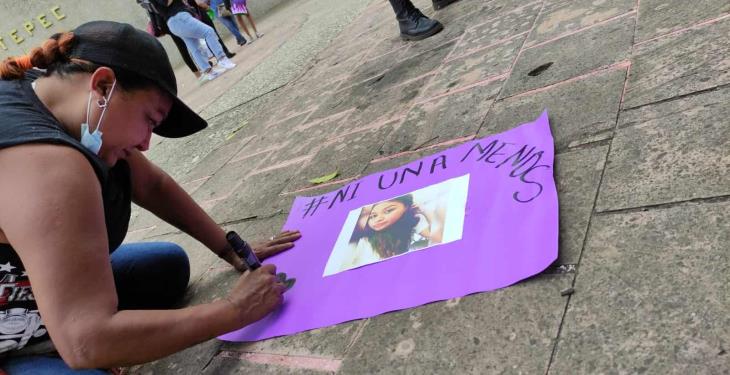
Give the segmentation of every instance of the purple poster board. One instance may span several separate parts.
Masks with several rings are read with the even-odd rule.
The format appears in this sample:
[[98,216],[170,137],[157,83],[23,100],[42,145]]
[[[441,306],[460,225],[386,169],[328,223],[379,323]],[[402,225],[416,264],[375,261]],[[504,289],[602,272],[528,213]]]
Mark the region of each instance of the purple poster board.
[[506,287],[540,272],[558,258],[558,199],[553,177],[554,146],[546,111],[538,119],[499,134],[465,143],[399,167],[364,177],[330,193],[315,197],[296,197],[284,229],[299,229],[303,235],[294,248],[271,259],[278,269],[297,279],[293,288],[286,293],[284,305],[257,323],[219,337],[228,341],[252,341],[291,334],[433,302]]

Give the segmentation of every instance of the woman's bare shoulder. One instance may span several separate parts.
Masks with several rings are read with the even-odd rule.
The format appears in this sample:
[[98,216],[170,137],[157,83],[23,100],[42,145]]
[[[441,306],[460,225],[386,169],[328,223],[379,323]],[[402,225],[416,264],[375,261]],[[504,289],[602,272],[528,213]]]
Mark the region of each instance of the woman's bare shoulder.
[[[0,205],[6,213],[15,208],[23,201],[34,204],[28,205],[27,209],[38,208],[37,202],[55,202],[61,205],[60,209],[67,207],[65,198],[72,198],[78,195],[100,193],[100,185],[91,164],[81,152],[69,146],[49,144],[25,144],[6,148],[0,150],[0,173],[3,177],[0,181]],[[69,199],[68,206],[73,205],[73,199]]]
[[55,170],[67,172],[92,170],[91,165],[83,154],[76,149],[70,146],[57,144],[37,143],[28,143],[0,149],[0,173],[5,174],[5,172],[11,173],[15,171],[21,172],[21,174],[32,174],[39,172],[39,168],[45,172],[53,172],[50,170],[46,170],[41,168],[53,167]]

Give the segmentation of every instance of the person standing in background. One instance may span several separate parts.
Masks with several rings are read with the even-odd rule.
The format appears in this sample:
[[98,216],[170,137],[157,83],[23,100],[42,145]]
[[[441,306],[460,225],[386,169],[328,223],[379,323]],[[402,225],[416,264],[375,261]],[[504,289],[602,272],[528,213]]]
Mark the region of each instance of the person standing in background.
[[224,0],[228,3],[230,3],[230,9],[232,13],[236,18],[239,24],[243,30],[249,37],[252,41],[254,40],[246,25],[245,24],[241,15],[245,15],[251,25],[252,28],[257,39],[263,36],[263,34],[259,34],[256,28],[254,20],[247,7],[247,0]]
[[[229,56],[229,52],[216,29],[213,20],[217,17],[233,35],[236,39],[238,45],[244,45],[246,41],[241,34],[237,27],[232,29],[214,12],[214,17],[211,17],[207,11],[210,7],[208,0],[186,0],[189,6],[193,9],[195,17],[200,19],[204,23],[209,26],[212,27],[218,36],[218,39],[227,55],[230,58],[236,55],[232,53],[233,56]],[[232,16],[229,21],[233,22]]]
[[[225,3],[223,0],[210,0],[209,5],[204,1],[203,2],[219,21],[233,34],[236,39],[239,46],[245,45],[247,42],[241,33],[232,15],[222,15],[221,16],[219,6]],[[203,6],[199,1],[198,5],[203,8]]]
[[[214,29],[194,17],[191,10],[183,0],[151,0],[158,12],[165,20],[170,32],[181,38],[184,42],[199,71],[202,72],[201,81],[204,82],[215,79],[226,70],[231,69],[236,66],[226,55]],[[200,46],[199,39],[203,39],[217,60],[216,70],[210,67],[207,54]]]
[[[154,11],[145,7],[146,10],[150,19],[150,26],[148,26],[148,33],[158,38],[165,35],[169,35],[173,41],[177,49],[185,64],[196,77],[200,78],[201,74],[191,57],[183,40],[177,36],[169,32],[165,23],[164,22],[158,22],[159,16],[154,13]],[[227,57],[232,58],[236,53],[229,52],[225,49],[225,45],[222,44]]]

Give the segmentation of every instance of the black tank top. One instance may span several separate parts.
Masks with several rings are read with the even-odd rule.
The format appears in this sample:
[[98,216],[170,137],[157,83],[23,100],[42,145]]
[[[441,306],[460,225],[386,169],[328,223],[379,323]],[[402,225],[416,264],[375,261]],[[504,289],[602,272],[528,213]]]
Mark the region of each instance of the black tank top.
[[167,5],[167,0],[152,0],[151,2],[154,4],[155,8],[158,12],[158,14],[162,16],[166,22],[170,18],[181,12],[187,12],[191,13],[192,7],[187,6],[184,0],[173,0],[171,5]]
[[[98,178],[102,191],[109,248],[111,252],[122,243],[127,231],[131,209],[131,185],[129,165],[122,159],[111,169],[96,155],[87,150],[76,139],[69,135],[38,98],[30,83],[40,76],[41,72],[34,70],[26,73],[25,80],[0,80],[0,149],[28,143],[42,143],[62,145],[74,148],[85,156],[92,166]],[[42,323],[27,274],[19,257],[10,244],[0,244],[0,353],[21,349],[28,345],[48,340],[48,335]],[[21,199],[32,199],[32,197],[24,197]]]

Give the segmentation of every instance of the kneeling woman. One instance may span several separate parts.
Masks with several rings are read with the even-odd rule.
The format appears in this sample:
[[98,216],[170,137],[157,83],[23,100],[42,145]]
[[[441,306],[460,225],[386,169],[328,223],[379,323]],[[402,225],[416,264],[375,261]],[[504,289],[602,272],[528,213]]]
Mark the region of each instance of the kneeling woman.
[[[203,129],[207,124],[176,97],[176,82],[166,53],[155,38],[128,25],[103,20],[80,25],[73,33],[57,34],[27,56],[7,59],[0,66],[0,226],[0,367],[9,373],[64,373],[79,368],[107,368],[151,361],[259,320],[281,303],[284,286],[274,280],[275,266],[268,265],[244,274],[226,298],[207,304],[170,310],[183,294],[188,283],[189,265],[185,253],[174,244],[161,243],[121,245],[128,226],[131,200],[196,238],[238,270],[243,270],[243,265],[226,243],[224,231],[167,175],[142,155],[149,145],[152,132],[165,137],[182,137]],[[285,232],[255,249],[261,259],[292,247],[299,233]],[[36,355],[50,350],[58,356]]]

